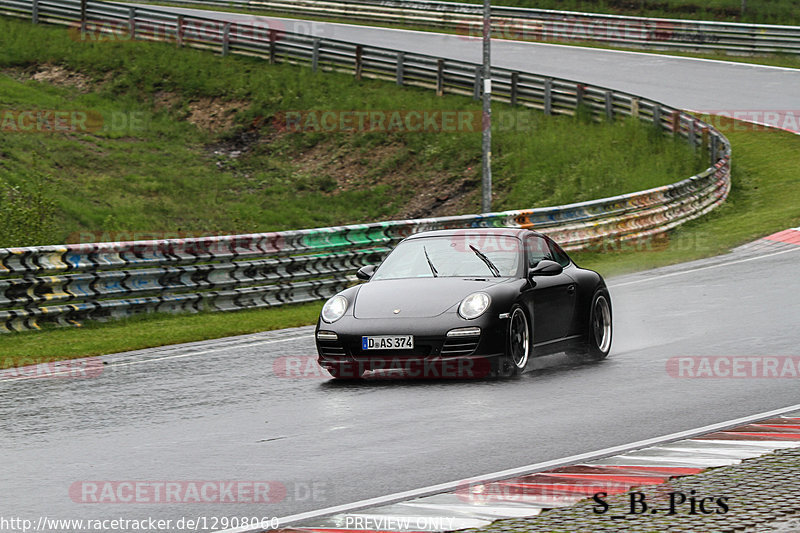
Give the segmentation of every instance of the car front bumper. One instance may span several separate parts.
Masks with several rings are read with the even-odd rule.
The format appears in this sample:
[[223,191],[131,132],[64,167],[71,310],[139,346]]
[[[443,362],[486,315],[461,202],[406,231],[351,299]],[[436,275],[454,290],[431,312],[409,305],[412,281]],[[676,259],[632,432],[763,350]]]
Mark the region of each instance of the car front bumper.
[[[485,315],[473,320],[464,320],[455,313],[446,313],[437,317],[425,318],[356,319],[347,315],[332,325],[319,320],[315,336],[319,363],[324,368],[352,368],[362,370],[398,370],[411,377],[454,377],[459,378],[484,377],[491,371],[492,359],[505,354],[507,320],[498,316]],[[362,336],[414,335],[414,349],[368,350],[362,349]],[[466,328],[480,328],[478,335],[448,336],[448,332]],[[336,333],[336,339],[320,339],[319,331]]]

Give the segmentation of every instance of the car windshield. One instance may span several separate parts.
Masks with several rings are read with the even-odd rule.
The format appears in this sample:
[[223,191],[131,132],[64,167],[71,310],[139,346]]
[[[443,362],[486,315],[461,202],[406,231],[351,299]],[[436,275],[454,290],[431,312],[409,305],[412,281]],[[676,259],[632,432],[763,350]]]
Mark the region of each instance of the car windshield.
[[516,276],[519,268],[521,244],[518,238],[502,235],[464,235],[441,236],[411,239],[400,243],[378,268],[372,279],[388,279],[430,277],[478,277],[483,278]]

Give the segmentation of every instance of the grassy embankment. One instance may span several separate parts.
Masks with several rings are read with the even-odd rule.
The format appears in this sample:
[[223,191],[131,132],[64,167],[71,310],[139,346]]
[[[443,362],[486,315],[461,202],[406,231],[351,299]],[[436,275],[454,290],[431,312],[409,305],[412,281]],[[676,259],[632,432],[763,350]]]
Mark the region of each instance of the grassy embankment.
[[[215,58],[212,54],[152,43],[85,43],[69,40],[64,29],[35,27],[19,22],[0,21],[0,69],[0,104],[3,109],[93,110],[107,119],[128,117],[128,125],[92,132],[35,134],[0,131],[0,187],[4,188],[0,234],[4,246],[63,242],[80,232],[229,233],[290,229],[394,218],[414,214],[436,215],[478,211],[479,133],[417,133],[291,134],[270,129],[269,118],[281,111],[304,109],[438,109],[479,110],[471,99],[452,96],[438,98],[429,92],[328,73],[313,75],[307,69],[242,58]],[[697,171],[701,161],[685,146],[640,123],[590,124],[568,118],[550,118],[524,110],[526,128],[495,132],[496,209],[508,209],[557,204],[634,191],[670,182]],[[747,240],[798,222],[800,138],[780,132],[731,132],[736,160],[733,190],[729,202],[713,214],[677,230],[669,243],[641,254],[631,250],[577,255],[578,262],[609,274],[715,254]],[[262,311],[186,316],[151,316],[81,328],[3,335],[0,341],[0,365],[11,366],[27,362],[99,354],[312,323],[318,311],[319,303]]]

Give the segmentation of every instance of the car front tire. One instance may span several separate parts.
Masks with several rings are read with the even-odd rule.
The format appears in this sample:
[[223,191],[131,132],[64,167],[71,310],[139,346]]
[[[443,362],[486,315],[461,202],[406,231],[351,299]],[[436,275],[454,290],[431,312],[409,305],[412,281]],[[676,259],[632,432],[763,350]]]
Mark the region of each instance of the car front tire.
[[509,314],[509,320],[507,338],[507,346],[506,355],[499,359],[496,373],[498,377],[511,377],[520,375],[524,371],[530,357],[531,347],[532,329],[527,315],[521,306],[515,305]]

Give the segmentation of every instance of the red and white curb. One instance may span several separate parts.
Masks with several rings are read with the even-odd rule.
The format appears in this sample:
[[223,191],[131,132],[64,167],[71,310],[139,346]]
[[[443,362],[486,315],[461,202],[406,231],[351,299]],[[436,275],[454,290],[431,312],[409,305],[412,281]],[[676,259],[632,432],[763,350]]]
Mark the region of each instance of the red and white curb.
[[623,493],[635,486],[661,484],[673,478],[699,473],[708,468],[737,464],[744,459],[757,457],[778,449],[800,447],[800,412],[795,412],[686,439],[659,444],[572,465],[558,467],[535,473],[488,482],[478,481],[462,484],[454,490],[369,508],[301,521],[291,526],[291,530],[306,533],[396,532],[401,533],[446,531],[485,526],[498,519],[534,516],[547,509],[572,505],[599,492],[605,492],[609,495]]
[[792,244],[800,246],[800,227],[794,228],[785,230],[768,236],[763,239],[775,242],[780,242]]
[[800,244],[800,227],[784,230],[743,245],[735,249],[734,251],[766,253],[776,251],[786,251],[797,248]]

